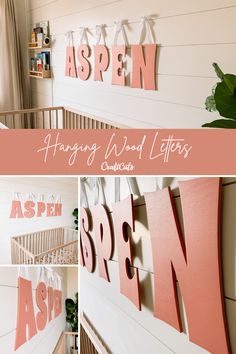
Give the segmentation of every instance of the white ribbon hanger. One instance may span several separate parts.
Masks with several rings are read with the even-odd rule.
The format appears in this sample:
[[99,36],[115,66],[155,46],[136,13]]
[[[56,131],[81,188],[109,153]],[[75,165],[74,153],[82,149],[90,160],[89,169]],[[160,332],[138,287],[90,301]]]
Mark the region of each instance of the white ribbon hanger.
[[122,20],[120,21],[115,21],[114,24],[114,29],[115,33],[114,40],[114,44],[116,47],[118,39],[120,33],[121,33],[125,44],[126,45],[128,46],[128,41],[124,26],[126,21]]
[[141,19],[140,24],[141,28],[141,32],[140,37],[139,44],[142,44],[146,37],[147,35],[150,44],[155,44],[155,38],[152,26],[152,21],[155,19],[151,16],[142,16]]
[[[132,194],[138,197],[142,196],[141,195],[138,186],[137,182],[136,177],[126,177],[126,180],[129,188],[130,194]],[[115,202],[119,202],[120,200],[120,177],[115,177]]]
[[18,277],[21,277],[25,279],[30,280],[29,269],[29,267],[27,266],[19,266],[18,269]]
[[47,286],[47,279],[46,268],[41,266],[41,267],[38,268],[38,279],[37,284],[39,284],[41,282],[45,283]]
[[20,192],[13,192],[13,200],[15,200],[20,201],[21,197],[20,196]]
[[55,196],[52,194],[47,197],[47,201],[53,203],[55,202]]
[[55,198],[55,203],[59,204],[62,203],[62,199],[61,195],[56,195]]
[[80,179],[80,205],[84,204],[83,205],[86,207],[84,208],[88,208],[89,206],[88,198],[86,188],[85,186],[87,182],[87,178],[85,177],[84,177]]
[[85,42],[86,45],[90,44],[88,42],[88,28],[86,27],[80,27],[79,30],[79,36],[78,41],[79,45],[83,44]]
[[105,40],[105,29],[106,25],[104,24],[100,24],[102,25],[96,25],[95,34],[95,45],[99,45],[99,44],[102,38],[104,45],[106,45]]
[[33,202],[37,200],[37,198],[35,194],[31,192],[29,193],[28,194],[28,200],[33,201]]
[[44,195],[42,194],[38,194],[37,199],[39,202],[44,202]]
[[172,177],[157,177],[156,180],[156,190],[158,191],[170,186],[171,185]]
[[94,194],[94,205],[97,205],[99,203],[100,195],[100,190],[101,192],[102,200],[102,204],[105,205],[106,205],[106,199],[104,189],[103,182],[101,177],[91,177],[90,180],[90,184],[93,190]]

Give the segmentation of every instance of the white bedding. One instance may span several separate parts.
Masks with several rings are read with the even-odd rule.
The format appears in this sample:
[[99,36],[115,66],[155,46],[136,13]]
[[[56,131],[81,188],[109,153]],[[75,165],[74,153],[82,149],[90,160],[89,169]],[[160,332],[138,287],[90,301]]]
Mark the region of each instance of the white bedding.
[[1,123],[0,124],[0,129],[8,129],[8,127]]

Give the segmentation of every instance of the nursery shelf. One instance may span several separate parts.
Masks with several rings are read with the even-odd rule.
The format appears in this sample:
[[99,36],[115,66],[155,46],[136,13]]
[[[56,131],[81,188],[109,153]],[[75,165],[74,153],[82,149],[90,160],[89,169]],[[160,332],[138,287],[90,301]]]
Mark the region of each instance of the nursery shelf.
[[31,50],[41,50],[50,51],[51,49],[51,47],[49,46],[45,46],[39,45],[41,46],[37,45],[37,42],[34,43],[28,43],[28,49]]
[[51,70],[47,70],[49,71],[40,72],[42,71],[30,71],[29,73],[29,77],[31,77],[41,79],[51,79]]
[[42,47],[35,46],[37,47],[28,47],[28,50],[40,50],[47,51],[51,51],[51,48],[50,47],[46,47],[40,46]]

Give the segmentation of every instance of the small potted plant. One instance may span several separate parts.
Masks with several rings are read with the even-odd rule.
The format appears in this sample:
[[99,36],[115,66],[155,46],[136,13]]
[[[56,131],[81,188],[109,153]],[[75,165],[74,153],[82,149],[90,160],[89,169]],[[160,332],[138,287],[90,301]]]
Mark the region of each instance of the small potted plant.
[[[69,325],[72,332],[78,333],[78,291],[75,295],[75,299],[68,298],[65,300],[66,314],[66,320]],[[78,353],[78,335],[79,334],[75,335],[75,341],[74,346],[70,347],[70,352],[74,354],[74,353]],[[75,351],[74,349],[75,347]]]

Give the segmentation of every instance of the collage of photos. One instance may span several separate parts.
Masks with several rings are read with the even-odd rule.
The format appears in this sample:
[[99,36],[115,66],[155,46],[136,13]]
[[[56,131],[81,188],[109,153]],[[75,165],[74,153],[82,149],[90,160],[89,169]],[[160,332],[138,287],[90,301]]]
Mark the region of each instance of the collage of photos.
[[236,167],[234,155],[236,140],[236,8],[236,0],[0,0],[0,354],[236,354]]
[[74,177],[6,177],[0,176],[0,197],[1,201],[0,214],[0,232],[1,236],[0,247],[0,306],[1,318],[5,320],[0,322],[0,353],[35,353],[42,354],[61,353],[78,354],[79,343],[78,318],[79,289],[78,278],[78,179]]

